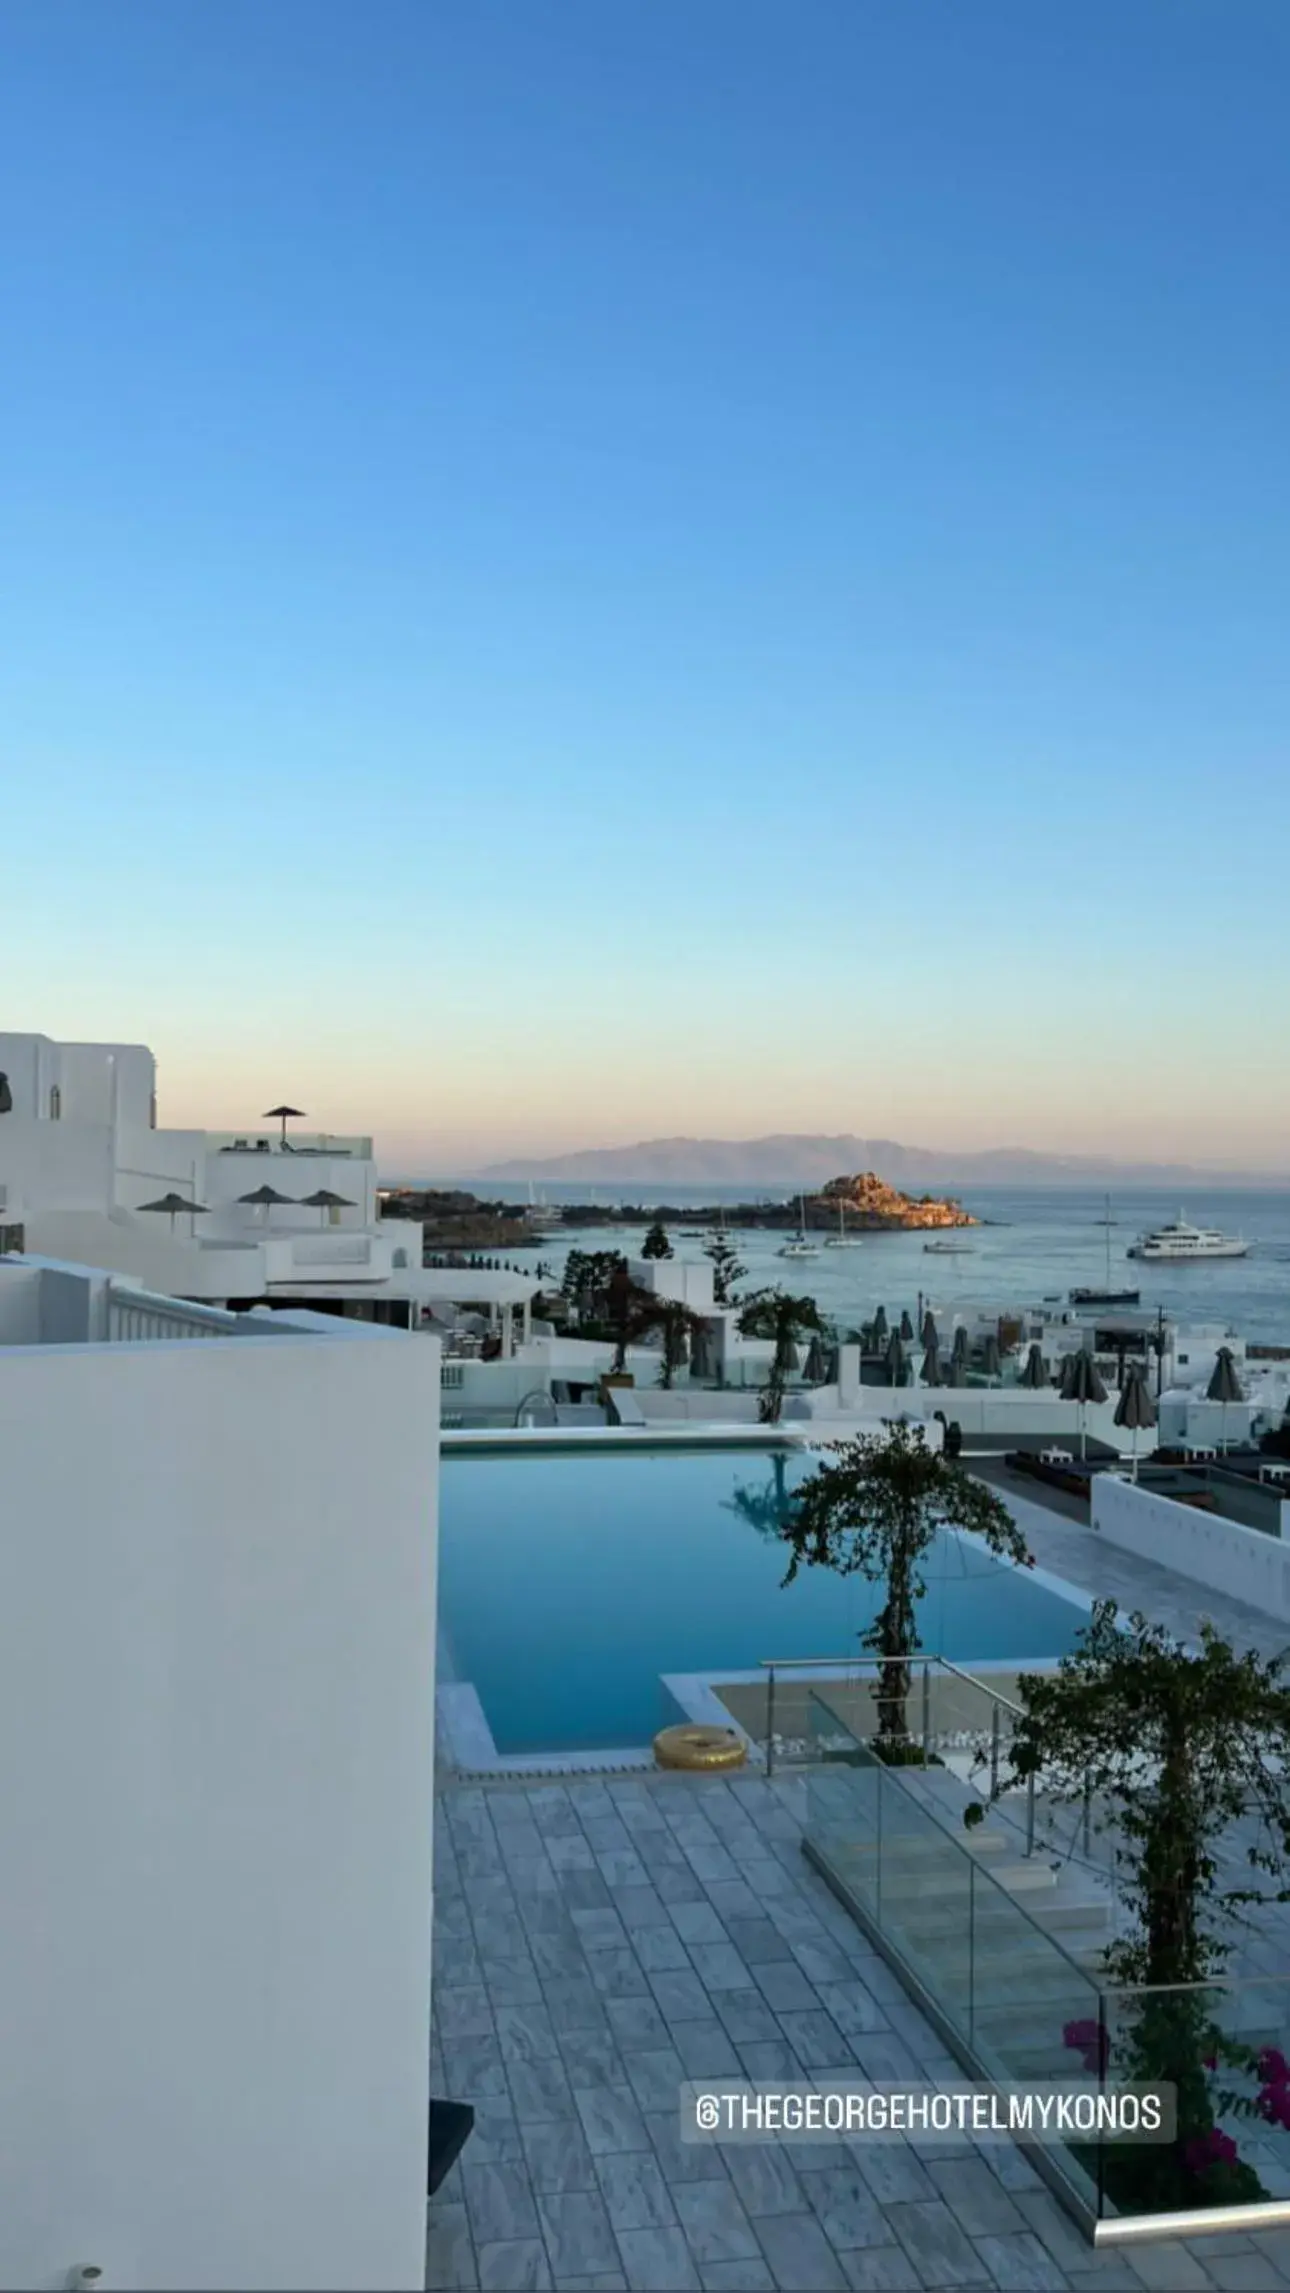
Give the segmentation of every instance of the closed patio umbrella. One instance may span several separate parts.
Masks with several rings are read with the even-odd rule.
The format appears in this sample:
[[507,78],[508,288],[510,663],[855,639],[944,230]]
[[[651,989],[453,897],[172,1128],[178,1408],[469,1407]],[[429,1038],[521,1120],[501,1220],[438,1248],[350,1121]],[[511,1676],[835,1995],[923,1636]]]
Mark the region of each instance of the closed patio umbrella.
[[167,1214],[170,1219],[170,1227],[173,1234],[176,1215],[183,1214],[193,1217],[207,1213],[207,1207],[184,1197],[172,1190],[157,1200],[137,1206],[141,1212]]
[[894,1387],[903,1383],[905,1366],[904,1348],[898,1332],[892,1332],[886,1350],[886,1363],[890,1384]]
[[1218,1348],[1214,1369],[1206,1390],[1208,1400],[1220,1402],[1221,1408],[1220,1451],[1226,1452],[1226,1408],[1230,1403],[1243,1401],[1245,1397],[1236,1372],[1234,1357],[1230,1348],[1225,1345]]
[[1036,1390],[1046,1387],[1050,1383],[1048,1367],[1038,1343],[1031,1343],[1020,1381],[1023,1387]]
[[1115,1414],[1115,1424],[1132,1431],[1132,1478],[1136,1483],[1138,1470],[1138,1432],[1155,1424],[1157,1413],[1149,1392],[1142,1367],[1135,1362],[1127,1367]]
[[924,1316],[921,1332],[921,1342],[925,1349],[935,1351],[939,1350],[940,1341],[936,1323],[930,1308]]
[[907,1344],[913,1341],[915,1333],[912,1319],[907,1309],[902,1311],[899,1327],[899,1334],[902,1341]]
[[286,1146],[286,1124],[291,1119],[303,1119],[304,1111],[285,1104],[266,1111],[262,1119],[279,1119],[281,1123],[281,1142],[284,1150]]
[[888,1335],[888,1319],[884,1307],[880,1304],[877,1308],[872,1325],[874,1351],[880,1351],[885,1346]]
[[825,1370],[825,1360],[824,1349],[818,1334],[812,1336],[805,1358],[803,1373],[808,1383],[818,1384],[824,1382]]
[[1080,1448],[1081,1460],[1086,1457],[1086,1409],[1090,1402],[1100,1404],[1106,1402],[1107,1394],[1091,1354],[1082,1348],[1067,1356],[1060,1392],[1062,1400],[1075,1401],[1079,1408]]
[[352,1199],[343,1197],[328,1188],[320,1188],[308,1196],[301,1198],[305,1206],[318,1207],[323,1214],[320,1223],[326,1224],[326,1214],[329,1210],[356,1206]]
[[950,1369],[951,1375],[950,1382],[956,1385],[965,1383],[969,1354],[969,1344],[967,1331],[965,1325],[960,1324],[955,1330],[951,1353]]
[[922,1370],[923,1383],[931,1387],[939,1386],[943,1382],[938,1345],[935,1341],[933,1330],[933,1341],[930,1345],[924,1340],[925,1349]]
[[984,1339],[982,1366],[984,1374],[988,1377],[999,1377],[1001,1373],[1000,1355],[997,1337],[992,1332]]

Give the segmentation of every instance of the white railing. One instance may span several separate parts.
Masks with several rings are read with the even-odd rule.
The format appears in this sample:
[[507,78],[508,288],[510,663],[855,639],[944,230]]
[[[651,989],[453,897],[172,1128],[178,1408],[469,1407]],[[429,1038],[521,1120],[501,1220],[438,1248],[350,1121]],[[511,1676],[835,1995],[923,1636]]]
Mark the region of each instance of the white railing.
[[107,1338],[112,1342],[166,1341],[228,1337],[236,1327],[240,1317],[224,1309],[144,1291],[109,1286],[107,1294]]
[[441,1390],[460,1390],[464,1383],[464,1368],[461,1363],[444,1360],[441,1364],[440,1376]]
[[[285,1146],[286,1154],[331,1155],[370,1161],[373,1157],[373,1140],[371,1136],[290,1131]],[[254,1154],[260,1156],[281,1154],[285,1149],[277,1126],[238,1132],[226,1131],[205,1133],[207,1152]]]

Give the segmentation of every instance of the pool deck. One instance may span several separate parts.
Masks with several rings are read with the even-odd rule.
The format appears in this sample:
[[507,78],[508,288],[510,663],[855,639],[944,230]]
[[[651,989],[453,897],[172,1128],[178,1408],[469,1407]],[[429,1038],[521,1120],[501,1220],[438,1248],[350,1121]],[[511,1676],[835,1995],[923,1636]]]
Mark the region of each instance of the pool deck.
[[[879,2080],[959,2078],[939,2039],[800,1852],[805,1787],[801,1777],[641,1775],[444,1788],[437,1818],[433,2091],[474,2103],[477,2131],[429,2209],[427,2283],[432,2287],[636,2288],[827,2293],[842,2286],[891,2293],[955,2286],[1008,2293],[1220,2287],[1238,2293],[1290,2287],[1290,2231],[1255,2232],[1095,2252],[1015,2148],[961,2141],[684,2147],[678,2139],[677,2087],[685,2076],[788,2078],[835,2072]],[[1085,1523],[1007,1487],[1038,1564],[1085,1593],[1143,1610],[1189,1641],[1206,1615],[1237,1644],[1275,1653],[1285,1632],[1256,1611],[1104,1544]],[[1271,1971],[1290,1968],[1290,1913],[1269,1905],[1253,1956]]]
[[831,2072],[878,2080],[961,2078],[940,2041],[802,1855],[803,1779],[661,1777],[449,1789],[441,1795],[436,1852],[433,2091],[474,2103],[477,2130],[429,2209],[427,2284],[435,2288],[706,2288],[737,2293],[960,2287],[1014,2293],[1160,2288],[1274,2289],[1290,2286],[1290,2231],[1221,2237],[1096,2253],[1079,2234],[1017,2149],[952,2141],[684,2147],[678,2137],[677,2089],[685,2077],[796,2078]]

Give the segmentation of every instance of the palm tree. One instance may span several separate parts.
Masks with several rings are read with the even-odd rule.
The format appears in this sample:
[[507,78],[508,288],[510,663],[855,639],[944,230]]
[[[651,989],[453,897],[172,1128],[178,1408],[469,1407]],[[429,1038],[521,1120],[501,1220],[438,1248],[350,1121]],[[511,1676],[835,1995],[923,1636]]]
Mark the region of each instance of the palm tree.
[[907,1742],[906,1701],[910,1691],[912,1658],[920,1646],[916,1604],[924,1589],[919,1567],[944,1525],[980,1536],[993,1552],[1029,1565],[1030,1557],[1021,1531],[1001,1497],[927,1445],[921,1427],[897,1422],[882,1436],[864,1436],[834,1446],[833,1457],[796,1489],[783,1534],[792,1551],[784,1585],[792,1583],[801,1566],[826,1566],[841,1575],[861,1574],[886,1588],[884,1605],[860,1639],[882,1659],[873,1692],[877,1707],[879,1756],[889,1756]]
[[824,1325],[813,1297],[791,1295],[777,1288],[769,1288],[750,1296],[740,1311],[738,1327],[741,1335],[773,1340],[774,1348],[769,1378],[761,1401],[760,1416],[763,1423],[778,1423],[781,1414],[787,1376],[797,1365],[797,1339],[822,1332]]
[[713,1272],[713,1295],[716,1306],[729,1307],[734,1305],[733,1289],[735,1284],[748,1270],[738,1259],[736,1250],[723,1231],[714,1236],[704,1245],[704,1255],[711,1261]]

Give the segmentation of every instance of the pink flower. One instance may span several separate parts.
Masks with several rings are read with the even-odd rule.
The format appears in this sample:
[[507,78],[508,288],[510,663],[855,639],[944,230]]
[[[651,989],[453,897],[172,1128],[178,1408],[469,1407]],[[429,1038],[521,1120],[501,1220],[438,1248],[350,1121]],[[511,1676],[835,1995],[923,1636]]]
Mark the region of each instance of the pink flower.
[[1290,2131],[1290,2086],[1266,2085],[1258,2098],[1256,2106],[1259,2113],[1268,2122]]
[[1265,2085],[1280,2087],[1290,2083],[1290,2067],[1284,2055],[1278,2048],[1272,2047],[1263,2050],[1257,2058],[1256,2065],[1257,2074]]
[[1203,2174],[1215,2165],[1235,2162],[1238,2155],[1236,2143],[1218,2128],[1211,2128],[1206,2134],[1193,2137],[1185,2146],[1184,2159],[1188,2170],[1195,2175]]

